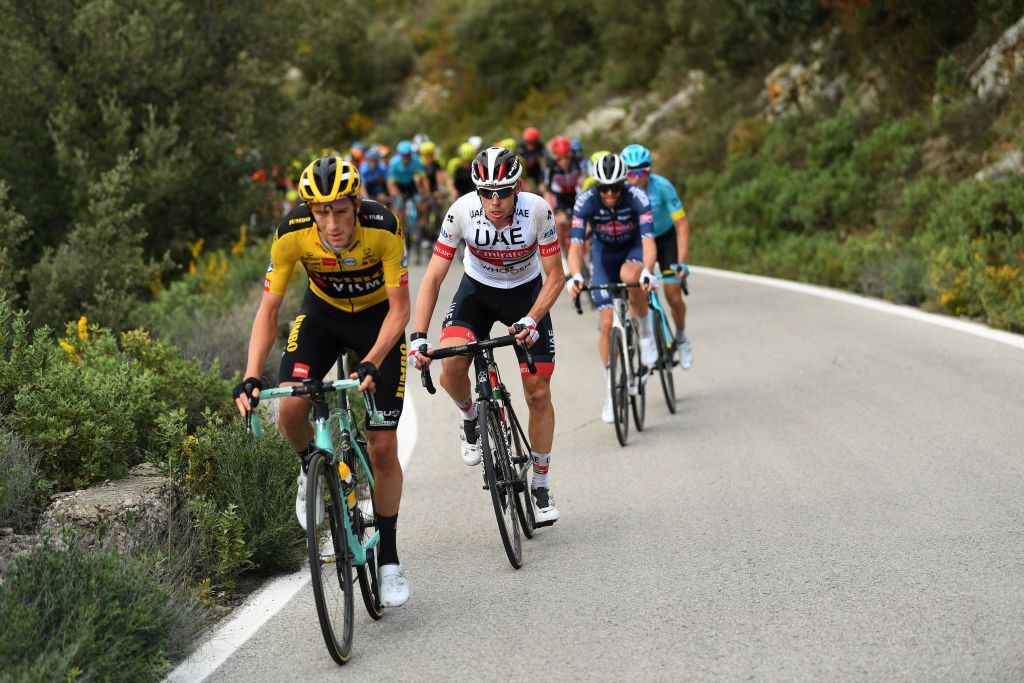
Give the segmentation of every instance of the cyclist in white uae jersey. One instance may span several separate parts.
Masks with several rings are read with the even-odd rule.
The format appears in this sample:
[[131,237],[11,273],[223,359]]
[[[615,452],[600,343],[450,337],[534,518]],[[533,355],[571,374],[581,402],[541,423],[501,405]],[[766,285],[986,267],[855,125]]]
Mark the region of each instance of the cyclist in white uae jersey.
[[[553,524],[560,516],[550,492],[548,475],[554,428],[554,417],[549,384],[554,367],[554,340],[549,311],[561,292],[563,279],[559,246],[551,206],[538,195],[519,191],[522,169],[514,153],[496,146],[482,150],[472,162],[472,176],[478,192],[460,197],[448,211],[418,294],[410,343],[409,363],[417,368],[431,360],[421,352],[431,348],[426,335],[441,285],[447,274],[460,240],[466,242],[463,279],[445,318],[440,337],[440,346],[453,346],[488,337],[493,324],[500,321],[512,334],[514,322],[524,324],[519,343],[531,349],[538,374],[529,375],[522,354],[518,347],[524,392],[529,411],[529,435],[533,450],[532,496],[538,526]],[[440,382],[462,413],[462,456],[467,465],[477,465],[481,458],[477,429],[477,409],[473,401],[469,376],[471,357],[457,356],[444,360]]]

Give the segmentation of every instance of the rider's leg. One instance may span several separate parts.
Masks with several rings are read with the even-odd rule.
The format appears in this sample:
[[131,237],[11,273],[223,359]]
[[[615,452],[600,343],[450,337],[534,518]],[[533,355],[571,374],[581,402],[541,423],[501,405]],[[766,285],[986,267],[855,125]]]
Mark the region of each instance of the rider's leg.
[[370,454],[375,479],[374,498],[377,514],[387,516],[397,515],[403,487],[403,474],[398,457],[397,434],[395,430],[370,430],[367,435]]
[[[443,360],[440,383],[462,413],[464,419],[474,419],[476,411],[472,395],[472,388],[468,371],[473,359],[467,356],[455,356]],[[441,342],[441,348],[465,344],[469,340],[460,338],[450,337]]]
[[598,350],[603,366],[607,367],[609,363],[609,354],[610,340],[613,317],[613,311],[611,306],[606,306],[598,310],[600,324],[600,328],[598,342]]
[[670,308],[677,331],[681,331],[685,329],[685,319],[686,307],[682,295],[682,291],[679,284],[666,282],[664,285],[665,296]]
[[529,414],[529,420],[528,431],[534,451],[541,453],[550,453],[552,445],[555,420],[554,412],[551,400],[550,376],[545,377],[525,374],[522,378],[524,392]]
[[[641,288],[629,288],[628,293],[632,314],[638,321],[638,325],[641,338],[650,336],[650,327],[648,319],[648,313],[647,296]],[[620,280],[625,283],[638,283],[642,270],[642,264],[627,260],[620,269]]]
[[[298,452],[303,452],[314,435],[313,430],[308,418],[310,403],[304,399],[296,397],[285,397],[279,401],[279,426],[289,444]],[[283,382],[280,386],[296,386],[297,382]]]

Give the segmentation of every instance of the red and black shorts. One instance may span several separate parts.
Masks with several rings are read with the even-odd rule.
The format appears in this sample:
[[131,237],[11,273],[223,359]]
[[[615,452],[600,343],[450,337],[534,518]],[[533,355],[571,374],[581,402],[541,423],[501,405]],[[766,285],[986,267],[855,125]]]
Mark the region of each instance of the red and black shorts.
[[[369,352],[376,340],[389,307],[386,301],[356,313],[343,312],[323,301],[307,289],[303,303],[291,329],[281,360],[279,382],[300,382],[308,378],[322,379],[344,350],[352,350],[362,359]],[[382,379],[376,383],[374,398],[377,408],[383,414],[384,422],[368,425],[369,430],[393,431],[397,428],[403,408],[406,371],[406,344],[404,333],[388,353],[379,370]]]
[[[441,340],[451,337],[463,338],[472,341],[489,338],[492,326],[498,321],[507,327],[515,323],[528,314],[544,283],[539,276],[530,282],[508,289],[497,288],[480,283],[468,276],[464,275],[442,325]],[[555,344],[550,314],[546,314],[537,324],[539,338],[530,349],[537,371],[537,376],[552,376],[555,362]],[[519,360],[521,373],[529,374],[521,347],[515,346],[515,350]]]

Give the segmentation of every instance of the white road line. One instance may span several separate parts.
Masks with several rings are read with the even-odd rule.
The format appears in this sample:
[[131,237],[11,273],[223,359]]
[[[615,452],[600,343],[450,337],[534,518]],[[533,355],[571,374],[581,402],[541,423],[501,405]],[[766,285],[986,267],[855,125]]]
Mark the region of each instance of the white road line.
[[[178,666],[164,679],[166,683],[197,683],[206,679],[240,647],[295,596],[311,580],[307,566],[294,573],[274,579],[258,591],[249,596],[226,623],[219,627],[215,633]],[[407,394],[404,401],[402,417],[398,428],[399,458],[403,471],[408,470],[418,431],[416,413],[411,395]]]
[[801,293],[837,301],[955,330],[1001,343],[1024,350],[1024,336],[1005,331],[992,329],[984,325],[926,312],[916,308],[895,304],[850,293],[818,286],[766,277],[711,268],[694,266],[690,270],[697,274],[704,274],[722,278],[743,281]]

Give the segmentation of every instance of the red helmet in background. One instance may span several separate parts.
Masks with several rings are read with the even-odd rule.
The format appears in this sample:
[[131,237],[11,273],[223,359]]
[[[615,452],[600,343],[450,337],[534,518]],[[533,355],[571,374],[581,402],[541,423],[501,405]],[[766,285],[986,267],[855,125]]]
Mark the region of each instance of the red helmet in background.
[[550,143],[550,148],[552,153],[557,156],[569,156],[571,153],[571,141],[567,137],[559,135],[552,139]]
[[540,139],[540,133],[538,129],[534,127],[529,127],[523,130],[523,140],[526,142],[538,142]]

